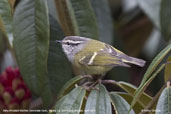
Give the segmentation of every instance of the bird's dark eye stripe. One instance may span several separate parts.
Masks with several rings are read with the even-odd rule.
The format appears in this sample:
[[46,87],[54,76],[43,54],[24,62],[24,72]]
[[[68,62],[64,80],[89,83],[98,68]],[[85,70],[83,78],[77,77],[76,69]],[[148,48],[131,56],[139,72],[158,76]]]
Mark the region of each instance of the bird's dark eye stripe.
[[63,44],[71,45],[70,44],[72,43],[67,42],[63,42]]
[[64,42],[64,44],[71,45],[77,45],[81,43],[76,42],[78,43],[68,42]]

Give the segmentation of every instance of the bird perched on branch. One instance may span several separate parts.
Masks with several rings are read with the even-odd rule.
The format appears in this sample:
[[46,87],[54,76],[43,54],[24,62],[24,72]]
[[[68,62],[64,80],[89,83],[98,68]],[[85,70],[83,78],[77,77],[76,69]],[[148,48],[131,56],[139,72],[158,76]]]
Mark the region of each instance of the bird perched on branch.
[[131,57],[127,55],[110,45],[99,41],[88,38],[77,36],[68,36],[63,39],[64,40],[58,41],[60,40],[56,41],[59,42],[62,46],[63,50],[65,53],[67,57],[74,67],[75,67],[80,71],[82,75],[103,75],[108,71],[117,66],[130,67],[130,66],[128,63],[137,65],[141,67],[142,67],[145,65],[145,61],[144,60],[132,57]]

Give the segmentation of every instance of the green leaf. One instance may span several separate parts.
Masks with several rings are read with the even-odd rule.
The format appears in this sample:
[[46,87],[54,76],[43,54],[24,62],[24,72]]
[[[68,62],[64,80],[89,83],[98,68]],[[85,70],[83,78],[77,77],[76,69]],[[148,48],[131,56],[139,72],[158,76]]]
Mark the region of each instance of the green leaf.
[[171,56],[169,56],[167,62],[166,61],[165,72],[164,77],[166,83],[168,80],[171,80],[171,69],[170,71],[171,67]]
[[48,59],[48,76],[53,94],[56,95],[60,92],[59,91],[63,86],[66,82],[72,78],[72,68],[63,51],[60,44],[55,42],[55,40],[60,40],[64,38],[64,34],[59,25],[57,21],[54,17],[50,15],[49,17],[50,21],[50,43]]
[[[131,104],[132,100],[134,96],[129,95],[128,93],[120,92],[114,92],[124,98],[128,103],[129,104]],[[135,106],[133,108],[136,114],[139,114],[142,110],[142,109],[146,108],[142,105],[140,104],[142,103],[136,102]]]
[[56,8],[55,4],[55,0],[47,0],[48,7],[49,13],[49,15],[53,16],[53,19],[54,17],[57,21],[58,19],[59,18],[57,14],[58,14]]
[[20,68],[21,73],[26,83],[33,93],[37,95],[37,96],[41,96],[46,106],[48,106],[52,100],[52,97],[50,89],[49,81],[47,73],[47,64],[49,45],[49,19],[46,0],[22,0],[18,5],[15,11],[14,18],[14,38],[15,36],[14,42],[14,46],[16,54],[17,61]]
[[0,28],[4,33],[5,31],[5,34],[8,38],[9,42],[12,48],[13,46],[13,32],[12,34],[13,30],[12,23],[13,18],[12,16],[12,12],[9,2],[8,4],[8,0],[0,0]]
[[171,13],[170,6],[171,5],[171,1],[169,0],[161,0],[161,7],[160,18],[161,28],[161,32],[164,37],[166,41],[169,41],[171,37],[171,15],[170,17]]
[[135,92],[135,95],[132,101],[130,109],[134,106],[136,102],[142,94],[144,91],[152,81],[157,75],[160,71],[161,73],[161,71],[165,66],[165,64],[163,64],[155,71],[157,72],[153,72],[155,73],[147,80],[143,86],[138,88]]
[[[0,29],[0,55],[4,55],[2,54],[4,53],[6,49],[6,45],[4,35]],[[2,70],[2,69],[1,68],[1,70]]]
[[81,88],[83,87],[78,87],[74,89],[68,94],[58,101],[54,108],[57,112],[55,113],[58,114],[77,114],[81,113],[78,111],[81,111],[81,107],[85,96],[86,94],[86,90],[84,89]]
[[161,94],[158,101],[156,111],[157,111],[156,114],[170,114],[171,112],[171,87],[169,86],[170,87],[166,87]]
[[153,60],[151,64],[149,66],[142,80],[140,85],[136,91],[135,92],[135,96],[131,104],[131,107],[133,107],[138,99],[146,88],[151,82],[155,77],[162,69],[164,66],[163,64],[151,77],[151,75],[156,69],[159,64],[170,51],[171,49],[171,44],[170,44],[162,50]]
[[91,3],[90,5],[89,0],[55,0],[58,14],[59,16],[60,23],[64,31],[65,35],[69,36],[70,35],[75,35],[80,36],[87,37],[95,39],[98,39],[99,37],[98,29],[95,17],[95,15],[92,8],[91,7]]
[[77,76],[73,78],[66,83],[62,88],[58,95],[60,97],[66,94],[74,88],[75,84],[76,84],[80,81],[86,77],[83,76]]
[[156,69],[159,64],[160,62],[161,64],[161,62],[164,58],[171,50],[171,44],[170,44],[162,50],[153,60],[149,66],[142,80],[138,90],[135,92],[139,91],[139,90],[144,84],[150,76],[154,71],[155,69],[156,71]]
[[104,0],[90,0],[92,7],[94,10],[96,16],[97,24],[98,22],[99,34],[99,40],[109,44],[112,44],[113,38],[113,24],[112,24],[113,22],[110,9],[109,6],[108,1]]
[[160,5],[162,0],[138,0],[138,3],[141,8],[144,12],[146,15],[147,13],[147,15],[152,21],[156,27],[160,29]]
[[[134,97],[134,93],[136,90],[138,88],[128,83],[120,81],[119,83],[118,81],[119,86],[127,92],[130,94],[128,95],[132,95],[130,96]],[[151,98],[150,96],[143,92],[139,99],[138,100],[139,103],[144,107],[148,105],[148,103],[152,100],[152,96]]]
[[[116,113],[117,114],[127,114],[130,106],[127,102],[128,101],[126,101],[120,96],[113,92],[111,92],[110,97],[111,97],[111,101]],[[132,109],[130,113],[132,114],[136,114],[135,113]]]
[[58,13],[59,21],[60,19],[60,24],[66,36],[76,35],[77,31],[76,32],[76,28],[73,27],[74,22],[73,24],[72,21],[70,14],[71,15],[69,12],[69,10],[72,10],[72,8],[70,9],[68,8],[67,3],[68,0],[55,0],[56,8]]
[[91,9],[91,5],[89,1],[90,0],[69,0],[71,1],[67,1],[67,5],[69,9],[69,11],[72,21],[74,29],[78,29],[75,31],[77,31],[76,35],[86,37],[95,39],[99,39],[99,36],[97,24],[96,20],[95,15],[92,8]]
[[96,88],[99,88],[99,90],[95,90],[97,89],[91,91],[89,96],[88,97],[86,104],[85,110],[85,114],[112,114],[110,99],[110,96],[109,96],[107,91],[105,87],[104,86],[100,84],[101,85],[97,85]]

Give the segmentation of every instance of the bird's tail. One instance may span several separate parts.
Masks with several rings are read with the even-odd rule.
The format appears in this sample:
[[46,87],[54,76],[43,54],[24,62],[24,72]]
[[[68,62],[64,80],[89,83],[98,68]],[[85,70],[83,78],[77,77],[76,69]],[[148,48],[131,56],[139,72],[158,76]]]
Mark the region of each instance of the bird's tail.
[[129,63],[137,65],[141,67],[143,67],[145,65],[146,61],[144,61],[144,60],[132,57],[128,57],[128,59],[124,60],[126,59],[122,60],[126,63]]

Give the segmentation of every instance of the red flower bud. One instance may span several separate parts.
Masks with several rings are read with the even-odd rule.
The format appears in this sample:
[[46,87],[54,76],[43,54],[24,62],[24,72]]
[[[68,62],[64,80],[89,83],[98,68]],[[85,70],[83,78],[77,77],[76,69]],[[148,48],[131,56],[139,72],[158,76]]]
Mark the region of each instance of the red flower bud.
[[14,91],[16,90],[18,86],[21,82],[21,79],[17,78],[13,80],[12,83],[12,87]]
[[15,95],[18,99],[22,99],[24,97],[25,93],[24,89],[20,88],[22,89],[19,89],[15,91]]
[[0,110],[3,109],[18,109],[22,108],[27,109],[29,106],[31,98],[31,93],[26,86],[21,76],[18,68],[15,69],[11,67],[8,67],[0,76]]
[[11,94],[8,92],[4,92],[2,96],[4,101],[4,103],[8,105],[10,102],[12,98]]

